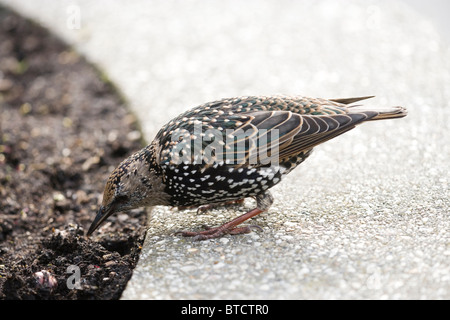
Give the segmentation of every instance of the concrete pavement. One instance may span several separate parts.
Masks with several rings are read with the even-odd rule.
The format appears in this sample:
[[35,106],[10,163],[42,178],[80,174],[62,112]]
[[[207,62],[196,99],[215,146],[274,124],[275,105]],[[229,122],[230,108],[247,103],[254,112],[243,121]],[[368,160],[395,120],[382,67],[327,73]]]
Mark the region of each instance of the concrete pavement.
[[[102,1],[0,0],[23,14],[39,21],[72,45],[100,68],[117,86],[141,121],[146,139],[150,141],[160,126],[182,111],[201,103],[224,97],[278,93],[333,98],[369,95],[378,96],[366,103],[375,106],[404,105],[410,114],[404,119],[366,124],[317,148],[310,158],[273,189],[275,202],[272,208],[251,221],[263,228],[265,232],[198,242],[174,236],[176,230],[200,229],[202,224],[217,225],[243,212],[244,208],[220,209],[198,216],[194,210],[178,211],[162,207],[152,209],[148,232],[139,262],[123,295],[122,299],[450,299],[450,208],[449,197],[450,127],[450,52],[448,43],[430,20],[405,2],[376,0],[316,1]],[[254,202],[248,199],[243,206],[249,210]]]

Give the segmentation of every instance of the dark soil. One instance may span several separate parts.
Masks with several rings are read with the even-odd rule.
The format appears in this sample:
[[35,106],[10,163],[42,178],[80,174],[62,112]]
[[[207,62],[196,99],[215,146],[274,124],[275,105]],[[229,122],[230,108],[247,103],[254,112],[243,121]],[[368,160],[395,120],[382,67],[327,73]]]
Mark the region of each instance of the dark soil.
[[[113,216],[89,239],[84,235],[97,212],[107,176],[121,160],[142,146],[137,122],[113,88],[96,70],[74,51],[42,28],[0,7],[0,214],[0,299],[119,299],[135,267],[144,237],[146,215],[143,209]],[[79,282],[75,280],[77,266],[80,274]],[[80,288],[69,289],[73,283],[79,283]]]

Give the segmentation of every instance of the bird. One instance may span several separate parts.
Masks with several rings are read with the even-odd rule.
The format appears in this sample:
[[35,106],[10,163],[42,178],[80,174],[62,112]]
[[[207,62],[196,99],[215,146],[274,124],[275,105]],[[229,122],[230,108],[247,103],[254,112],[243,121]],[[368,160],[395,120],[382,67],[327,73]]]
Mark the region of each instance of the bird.
[[248,197],[256,200],[255,208],[217,227],[207,227],[199,231],[178,231],[181,236],[204,240],[221,237],[227,234],[234,235],[248,233],[259,227],[254,225],[240,226],[243,222],[269,209],[274,201],[269,189],[281,182],[284,177],[310,156],[314,147],[346,132],[367,121],[401,118],[407,115],[405,107],[368,108],[358,103],[375,96],[335,99],[311,98],[299,96],[274,95],[270,96],[249,96],[222,99],[200,105],[181,114],[170,121],[161,128],[151,143],[122,161],[107,179],[100,208],[87,233],[88,237],[113,213],[141,207],[151,207],[157,205],[208,210],[217,206],[239,202]]

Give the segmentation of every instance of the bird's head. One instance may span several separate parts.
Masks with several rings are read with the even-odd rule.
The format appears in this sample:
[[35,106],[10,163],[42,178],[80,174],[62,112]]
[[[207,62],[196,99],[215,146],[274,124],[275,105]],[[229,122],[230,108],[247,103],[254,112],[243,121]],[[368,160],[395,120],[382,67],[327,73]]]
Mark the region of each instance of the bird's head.
[[87,233],[88,236],[92,234],[108,217],[116,212],[125,211],[144,206],[151,206],[155,205],[166,204],[168,196],[164,191],[164,185],[161,178],[154,169],[148,159],[142,156],[143,150],[131,156],[120,164],[111,174],[107,180],[103,195],[102,203],[96,216]]

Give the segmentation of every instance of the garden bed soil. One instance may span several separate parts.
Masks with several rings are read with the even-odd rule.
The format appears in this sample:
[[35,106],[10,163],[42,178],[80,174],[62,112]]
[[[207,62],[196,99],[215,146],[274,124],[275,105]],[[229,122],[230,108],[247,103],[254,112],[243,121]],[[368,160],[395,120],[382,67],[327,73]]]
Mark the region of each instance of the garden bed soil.
[[137,120],[126,108],[125,104],[111,84],[100,73],[73,50],[41,27],[0,6],[0,172],[0,299],[119,299],[136,265],[145,233],[146,213],[143,209],[111,216],[103,226],[87,239],[85,234],[98,209],[106,179],[111,171],[126,157],[143,146]]

